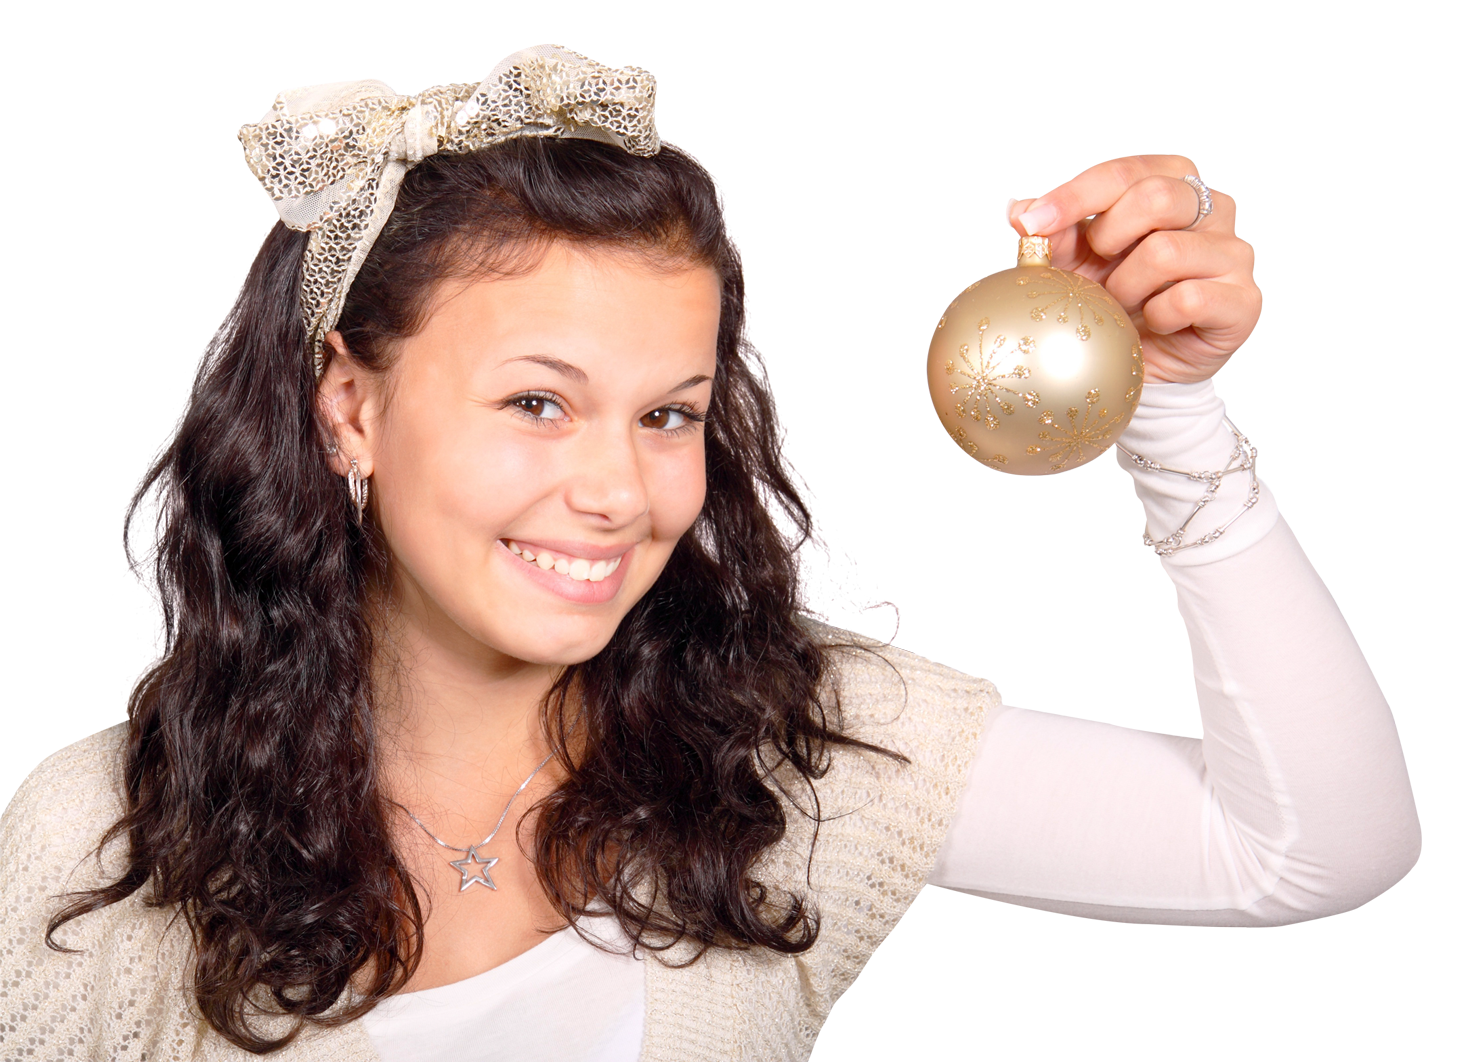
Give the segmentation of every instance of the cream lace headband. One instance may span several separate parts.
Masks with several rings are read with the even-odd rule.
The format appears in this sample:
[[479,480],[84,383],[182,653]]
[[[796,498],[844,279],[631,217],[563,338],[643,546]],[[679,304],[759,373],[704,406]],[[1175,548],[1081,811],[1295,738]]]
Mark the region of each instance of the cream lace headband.
[[262,120],[239,130],[248,166],[266,189],[287,227],[312,234],[304,254],[300,298],[316,375],[323,370],[323,339],[337,324],[348,289],[393,208],[403,176],[414,165],[436,152],[463,153],[522,136],[581,137],[616,144],[635,156],[654,156],[661,147],[653,119],[655,83],[652,75],[636,67],[613,69],[556,45],[542,45],[507,56],[480,84],[438,86],[414,96],[400,96],[378,80],[314,86],[282,93]]

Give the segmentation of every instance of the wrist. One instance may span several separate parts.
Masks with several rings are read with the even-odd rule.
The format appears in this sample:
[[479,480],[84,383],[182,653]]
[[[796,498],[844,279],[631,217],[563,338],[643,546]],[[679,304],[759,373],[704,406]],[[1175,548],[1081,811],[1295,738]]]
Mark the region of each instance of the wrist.
[[[1268,489],[1256,480],[1249,451],[1226,419],[1224,404],[1208,380],[1184,384],[1145,384],[1135,416],[1118,440],[1118,461],[1130,473],[1146,514],[1146,536],[1169,549],[1168,562],[1185,565],[1205,564],[1238,553],[1265,536],[1278,518],[1278,510]],[[1212,487],[1207,473],[1222,473]]]

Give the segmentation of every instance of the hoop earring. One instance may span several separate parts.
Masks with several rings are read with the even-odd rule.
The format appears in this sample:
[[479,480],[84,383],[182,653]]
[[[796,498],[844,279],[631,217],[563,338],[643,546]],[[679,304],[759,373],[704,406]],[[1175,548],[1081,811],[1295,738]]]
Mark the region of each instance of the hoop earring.
[[350,461],[350,467],[346,477],[349,494],[356,509],[357,523],[361,525],[364,511],[367,504],[369,490],[368,477],[361,476],[357,460],[353,457]]

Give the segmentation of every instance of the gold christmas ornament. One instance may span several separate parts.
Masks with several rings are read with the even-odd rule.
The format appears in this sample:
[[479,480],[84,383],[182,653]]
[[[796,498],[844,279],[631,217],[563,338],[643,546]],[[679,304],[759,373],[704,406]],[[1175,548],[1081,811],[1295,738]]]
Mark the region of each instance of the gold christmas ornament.
[[948,434],[966,453],[989,467],[1019,475],[1044,475],[1077,467],[1104,453],[1124,430],[1137,407],[1144,377],[1140,336],[1122,308],[1100,284],[1050,264],[1050,242],[1044,237],[1023,237],[1017,267],[988,276],[965,289],[947,308],[933,335],[928,358],[928,383],[934,406]]

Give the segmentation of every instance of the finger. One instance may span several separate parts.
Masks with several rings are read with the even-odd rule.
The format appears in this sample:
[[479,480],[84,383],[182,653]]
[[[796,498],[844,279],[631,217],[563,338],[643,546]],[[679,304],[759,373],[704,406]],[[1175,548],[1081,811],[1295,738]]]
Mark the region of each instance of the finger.
[[1018,220],[1019,215],[1025,212],[1036,201],[1032,199],[1026,199],[1020,200],[1012,199],[1007,206],[1007,218],[1012,228],[1021,236],[1029,235],[1022,224]]
[[1163,155],[1145,155],[1116,159],[1091,168],[1033,202],[1018,219],[1028,234],[1050,234],[1110,208],[1130,186],[1150,176],[1160,175],[1179,178],[1198,172],[1193,163],[1183,156]]
[[[1074,226],[1063,231],[1052,234],[1048,237],[1051,244],[1051,260],[1059,268],[1067,269],[1075,267],[1087,258],[1090,253],[1080,226]],[[1022,236],[1028,235],[1018,221],[1018,217],[1034,200],[1012,200],[1009,209],[1010,222],[1015,231]]]
[[1204,231],[1159,231],[1147,236],[1115,268],[1105,282],[1105,287],[1131,314],[1153,294],[1165,286],[1191,279],[1231,279],[1248,283],[1253,265],[1253,249],[1246,242],[1228,234]]
[[1174,285],[1150,299],[1142,309],[1143,320],[1148,330],[1160,335],[1168,335],[1191,327],[1207,341],[1224,349],[1233,350],[1246,339],[1259,319],[1262,298],[1257,287],[1218,280],[1190,279]]
[[1130,185],[1112,207],[1097,215],[1085,228],[1086,240],[1099,256],[1110,259],[1122,254],[1149,233],[1162,230],[1215,229],[1232,232],[1233,202],[1221,193],[1214,193],[1215,211],[1203,219],[1199,218],[1201,200],[1193,188],[1181,180],[1156,174]]

